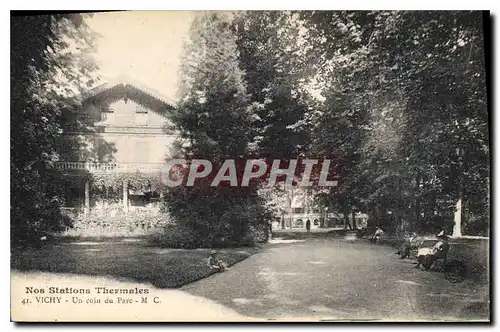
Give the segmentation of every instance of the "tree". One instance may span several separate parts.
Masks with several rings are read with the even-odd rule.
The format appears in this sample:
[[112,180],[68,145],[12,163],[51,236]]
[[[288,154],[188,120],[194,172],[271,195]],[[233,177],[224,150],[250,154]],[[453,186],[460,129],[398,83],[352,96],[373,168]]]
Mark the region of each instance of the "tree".
[[236,17],[233,24],[236,32],[240,66],[244,72],[244,76],[250,101],[255,107],[254,116],[252,126],[255,130],[255,135],[252,142],[255,154],[262,158],[277,159],[295,159],[306,151],[309,138],[309,129],[305,118],[311,103],[311,99],[306,88],[308,71],[310,67],[307,62],[304,34],[305,30],[296,13],[284,11],[266,12],[244,12]]
[[[181,154],[188,159],[206,159],[211,161],[214,170],[218,170],[226,159],[243,160],[249,153],[249,144],[254,134],[251,123],[254,112],[254,108],[249,99],[243,73],[239,66],[238,55],[234,33],[231,27],[231,17],[224,14],[206,13],[197,17],[192,26],[190,43],[185,47],[185,56],[181,65],[182,80],[180,94],[181,100],[171,119],[180,131],[181,139],[189,143],[182,147]],[[167,196],[174,218],[198,235],[199,245],[223,246],[240,244],[247,239],[251,224],[264,223],[267,218],[264,206],[257,194],[257,187],[231,187],[225,183],[215,187],[209,186],[213,177],[198,180],[193,186],[184,186],[172,188]],[[244,170],[239,164],[238,171]]]
[[11,233],[13,241],[34,237],[41,232],[51,231],[61,226],[63,219],[59,212],[61,187],[65,186],[59,174],[47,168],[46,164],[57,159],[57,144],[60,134],[61,113],[75,106],[77,101],[70,97],[92,83],[90,73],[96,68],[88,55],[94,37],[86,25],[82,15],[40,15],[38,16],[11,16],[11,23],[11,149]]
[[[469,12],[303,12],[301,16],[309,29],[310,51],[316,55],[319,80],[323,80],[324,112],[318,113],[316,132],[321,133],[313,146],[325,149],[337,147],[347,156],[342,162],[342,168],[351,171],[344,174],[340,188],[342,195],[336,197],[337,202],[358,202],[375,215],[386,216],[389,212],[396,216],[391,223],[398,226],[403,219],[410,219],[416,228],[447,227],[445,219],[452,211],[457,198],[462,197],[468,201],[467,205],[486,220],[484,212],[488,210],[488,140],[481,14]],[[345,128],[338,126],[345,122],[357,138],[350,137]]]
[[309,30],[307,37],[310,45],[309,52],[310,61],[315,68],[314,79],[322,97],[321,102],[310,115],[313,137],[310,148],[318,154],[328,156],[335,161],[335,168],[340,184],[331,190],[329,196],[335,207],[343,213],[346,227],[349,223],[349,216],[357,210],[362,212],[365,208],[363,200],[363,183],[366,177],[360,167],[362,156],[362,146],[369,127],[370,96],[375,88],[373,82],[369,79],[373,74],[372,64],[370,59],[371,53],[369,26],[366,21],[368,16],[365,12],[302,12],[301,16]]
[[[411,229],[429,231],[439,228],[449,228],[456,200],[462,197],[471,229],[483,230],[488,226],[489,184],[487,115],[481,15],[473,12],[348,12],[316,12],[250,12],[234,15],[223,23],[208,23],[218,27],[217,37],[201,29],[194,35],[190,61],[186,61],[186,100],[179,124],[185,132],[184,138],[192,144],[185,150],[193,156],[205,156],[209,150],[213,156],[235,156],[221,146],[226,146],[240,155],[287,159],[306,158],[328,158],[334,161],[332,167],[338,176],[339,186],[317,196],[325,205],[342,211],[348,225],[348,217],[357,211],[370,213],[372,220],[396,231]],[[213,128],[217,133],[223,118],[231,123],[234,118],[242,131],[226,130],[227,136],[211,134]],[[219,105],[227,105],[233,112],[218,113]],[[240,92],[226,98],[228,86]],[[233,145],[231,137],[237,137],[241,145]],[[246,192],[247,197],[254,195],[253,189]],[[216,85],[221,81],[230,83],[226,85]],[[205,48],[205,53],[192,51]]]

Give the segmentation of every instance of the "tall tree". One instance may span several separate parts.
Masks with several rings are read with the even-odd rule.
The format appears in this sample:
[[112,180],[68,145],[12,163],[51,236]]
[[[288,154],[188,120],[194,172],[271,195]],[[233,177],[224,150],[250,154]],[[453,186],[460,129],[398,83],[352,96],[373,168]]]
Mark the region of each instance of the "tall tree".
[[362,191],[365,178],[360,166],[362,155],[361,148],[367,132],[370,128],[368,124],[368,113],[371,101],[370,97],[374,92],[374,84],[369,78],[374,74],[370,58],[371,52],[369,26],[366,13],[362,12],[302,12],[301,16],[308,30],[309,54],[310,61],[315,68],[314,82],[321,93],[322,101],[310,115],[313,136],[311,149],[334,160],[339,183],[338,187],[332,189],[329,194],[331,202],[344,214],[345,226],[349,225],[348,219],[352,212],[364,210]]
[[[226,159],[243,160],[251,150],[250,143],[253,136],[252,119],[255,109],[249,98],[243,72],[239,66],[237,46],[234,31],[231,26],[232,19],[229,15],[217,13],[206,13],[200,15],[194,20],[181,68],[182,81],[180,94],[181,100],[172,118],[173,122],[178,128],[182,139],[189,143],[182,148],[181,153],[188,159],[202,158],[211,161],[215,173]],[[251,225],[264,222],[264,207],[259,198],[255,187],[232,187],[226,182],[213,187],[209,186],[214,176],[201,179],[192,186],[182,186],[171,189],[167,197],[173,214],[180,223],[190,228],[197,236],[199,245],[234,245],[246,240]],[[243,171],[242,165],[238,164],[238,172]],[[237,179],[241,180],[241,172]]]
[[74,106],[76,101],[70,97],[91,83],[91,72],[96,68],[89,55],[94,36],[88,28],[82,15],[41,15],[37,16],[11,16],[11,198],[11,234],[14,241],[35,236],[41,232],[58,229],[63,219],[59,213],[60,194],[63,183],[58,174],[48,169],[45,165],[57,159],[57,144],[60,133],[61,112]]
[[309,133],[305,118],[311,103],[310,96],[305,88],[309,69],[306,54],[306,46],[304,36],[306,31],[296,13],[284,11],[272,12],[246,12],[238,15],[234,21],[240,65],[243,71],[250,102],[256,107],[252,125],[255,130],[255,136],[253,140],[255,151],[260,157],[279,159],[295,159],[307,150]]
[[[350,157],[342,164],[357,171],[348,178],[355,179],[351,192],[345,192],[349,199],[363,202],[366,207],[376,208],[381,216],[390,212],[397,215],[393,220],[399,223],[404,218],[414,221],[416,228],[447,227],[445,220],[452,212],[457,198],[463,197],[482,221],[488,204],[488,141],[481,12],[303,12],[302,16],[310,30],[311,50],[318,58],[316,65],[320,79],[326,79],[323,89],[327,114],[320,114],[317,123],[323,120],[331,126],[335,121],[326,119],[339,109],[348,110],[343,114],[337,112],[338,122],[346,122],[354,112],[359,117],[350,123],[359,140],[349,138],[348,132],[332,128],[317,131],[321,141],[332,148],[345,142],[351,148],[341,147],[342,153],[358,150],[358,159]],[[330,75],[321,74],[321,68],[330,68]],[[341,87],[345,87],[347,97],[340,98]],[[334,80],[342,82],[332,89]]]

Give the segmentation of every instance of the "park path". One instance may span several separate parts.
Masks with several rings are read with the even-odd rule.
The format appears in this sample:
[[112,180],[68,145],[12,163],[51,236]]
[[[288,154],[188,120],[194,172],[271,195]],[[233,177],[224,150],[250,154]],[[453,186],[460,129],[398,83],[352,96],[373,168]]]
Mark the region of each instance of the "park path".
[[234,266],[226,272],[214,275],[183,287],[185,292],[212,300],[246,316],[270,319],[379,320],[441,320],[488,319],[488,286],[467,280],[459,284],[452,284],[446,281],[442,274],[415,269],[411,261],[398,259],[392,248],[368,243],[363,240],[348,241],[340,238],[310,238],[305,240],[289,243],[271,243],[258,253]]

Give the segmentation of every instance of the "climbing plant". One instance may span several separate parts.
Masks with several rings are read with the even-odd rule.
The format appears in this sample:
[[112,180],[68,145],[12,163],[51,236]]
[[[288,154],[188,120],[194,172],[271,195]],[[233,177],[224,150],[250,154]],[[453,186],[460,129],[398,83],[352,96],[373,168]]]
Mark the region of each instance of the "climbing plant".
[[109,188],[115,191],[119,191],[123,186],[124,182],[128,183],[130,189],[147,192],[152,191],[161,191],[166,187],[162,182],[159,174],[153,173],[126,172],[122,173],[105,173],[92,175],[91,188],[101,190],[104,188]]

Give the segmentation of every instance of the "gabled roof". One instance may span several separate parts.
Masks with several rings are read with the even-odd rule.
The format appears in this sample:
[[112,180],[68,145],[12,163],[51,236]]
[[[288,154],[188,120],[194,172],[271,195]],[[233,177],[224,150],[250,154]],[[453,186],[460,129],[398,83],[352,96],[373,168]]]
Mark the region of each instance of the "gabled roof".
[[151,110],[164,115],[167,111],[174,109],[177,103],[175,100],[164,95],[159,92],[148,87],[143,84],[125,76],[122,76],[116,79],[107,80],[107,82],[96,87],[91,90],[83,97],[84,102],[95,101],[112,102],[126,97]]

